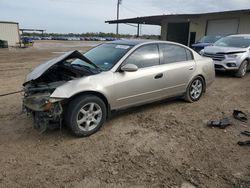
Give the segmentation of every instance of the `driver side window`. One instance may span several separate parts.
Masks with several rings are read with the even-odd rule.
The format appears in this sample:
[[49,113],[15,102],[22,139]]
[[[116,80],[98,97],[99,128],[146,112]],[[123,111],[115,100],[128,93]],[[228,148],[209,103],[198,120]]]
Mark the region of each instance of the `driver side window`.
[[125,60],[125,64],[133,64],[137,66],[139,68],[143,68],[152,66],[159,65],[159,61],[160,61],[159,57],[159,53],[157,44],[151,44],[149,45],[143,46],[138,49],[134,52]]

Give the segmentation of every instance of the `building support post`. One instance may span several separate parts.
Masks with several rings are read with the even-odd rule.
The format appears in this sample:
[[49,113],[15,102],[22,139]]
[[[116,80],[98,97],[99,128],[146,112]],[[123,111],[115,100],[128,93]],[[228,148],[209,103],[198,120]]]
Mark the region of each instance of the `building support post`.
[[[118,0],[117,3],[117,20],[119,20],[119,12],[121,1],[122,0]],[[116,34],[118,38],[119,32],[119,23],[117,23],[116,30]]]
[[140,24],[138,22],[137,29],[137,38],[141,37],[140,36]]

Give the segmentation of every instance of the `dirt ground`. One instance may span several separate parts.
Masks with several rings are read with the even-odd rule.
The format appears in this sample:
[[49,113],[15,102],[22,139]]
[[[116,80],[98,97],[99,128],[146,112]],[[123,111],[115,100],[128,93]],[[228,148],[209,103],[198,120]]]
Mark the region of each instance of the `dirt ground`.
[[[234,109],[239,109],[250,115],[250,72],[245,78],[239,79],[226,74],[217,75],[216,80],[199,102],[190,104],[180,100],[168,100],[117,113],[109,120],[99,132],[87,138],[76,138],[65,128],[40,134],[32,127],[32,119],[22,112],[22,94],[17,94],[0,98],[0,187],[112,187],[182,187],[235,188],[250,188],[250,146],[240,147],[236,142],[250,139],[239,132],[246,130],[250,131],[250,124],[245,124],[233,119],[231,115]],[[53,57],[58,56],[60,52],[76,49],[83,51],[97,44],[96,42],[60,42],[38,41],[33,48],[25,49],[0,49],[0,94],[22,89],[22,84],[26,74],[39,64]],[[208,128],[205,123],[211,119],[216,119],[229,116],[234,124],[226,129]]]

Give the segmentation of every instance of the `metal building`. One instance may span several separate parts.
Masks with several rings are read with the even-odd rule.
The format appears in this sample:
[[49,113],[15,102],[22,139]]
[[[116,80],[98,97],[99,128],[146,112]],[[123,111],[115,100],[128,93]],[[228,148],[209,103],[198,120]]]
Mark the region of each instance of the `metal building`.
[[161,26],[161,39],[164,40],[172,41],[181,43],[185,45],[190,45],[194,43],[202,37],[206,35],[211,35],[222,34],[226,35],[231,34],[250,34],[250,9],[243,9],[245,10],[240,10],[217,12],[206,13],[192,14],[177,14],[161,15],[153,16],[141,17],[126,19],[106,21],[106,23],[113,24],[117,23],[134,24],[140,24],[157,25]]
[[0,40],[3,40],[8,42],[8,46],[20,46],[20,41],[19,24],[15,22],[0,21]]

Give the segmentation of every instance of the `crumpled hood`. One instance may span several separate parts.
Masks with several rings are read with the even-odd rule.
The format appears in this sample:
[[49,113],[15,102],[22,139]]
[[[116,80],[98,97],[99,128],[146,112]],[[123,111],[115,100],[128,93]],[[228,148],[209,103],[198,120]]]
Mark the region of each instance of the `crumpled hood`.
[[33,71],[29,73],[26,77],[25,83],[29,82],[29,81],[38,79],[41,76],[49,69],[53,66],[69,58],[77,58],[82,59],[95,66],[96,67],[92,62],[82,55],[79,51],[75,50],[76,51],[70,51],[58,57],[52,59],[48,61],[47,62],[40,65],[34,69],[33,70]]
[[209,47],[205,47],[204,52],[207,53],[215,54],[218,53],[226,53],[224,54],[231,53],[235,53],[244,52],[248,50],[246,48],[242,48],[228,47],[212,46],[207,46]]

